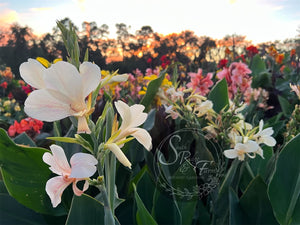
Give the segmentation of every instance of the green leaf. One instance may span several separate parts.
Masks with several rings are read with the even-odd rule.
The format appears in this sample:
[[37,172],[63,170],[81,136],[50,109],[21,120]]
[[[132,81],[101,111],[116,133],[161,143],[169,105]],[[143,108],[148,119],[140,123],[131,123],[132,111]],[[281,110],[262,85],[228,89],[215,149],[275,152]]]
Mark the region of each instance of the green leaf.
[[83,194],[79,197],[74,195],[71,205],[71,207],[67,220],[66,225],[76,225],[76,224],[80,225],[84,224],[93,225],[99,225],[103,224],[104,225],[104,207],[100,202],[86,194]]
[[260,54],[258,54],[254,56],[252,60],[252,63],[250,68],[252,72],[252,75],[255,76],[259,74],[264,71],[266,71],[266,67],[264,62],[259,55]]
[[182,224],[182,220],[180,212],[176,201],[172,194],[168,192],[161,192],[157,189],[155,189],[155,191],[153,199],[153,203],[152,214],[159,225],[160,224],[167,224],[178,225]]
[[216,112],[220,112],[223,108],[229,105],[228,89],[226,80],[224,78],[215,85],[210,92],[207,98],[213,102],[213,108]]
[[36,147],[36,145],[30,137],[24,132],[20,134],[14,138],[14,142],[17,144],[25,145],[28,146],[32,147]]
[[[132,184],[136,183],[137,187],[137,192],[139,195],[144,204],[148,211],[151,211],[153,206],[153,200],[154,192],[156,187],[155,184],[151,178],[149,173],[147,165],[145,165],[141,171],[136,175],[132,181],[133,182]],[[131,185],[132,187],[134,186],[132,185]]]
[[149,131],[154,127],[156,114],[156,109],[151,109],[149,113],[148,114],[147,118],[143,125],[143,128],[147,130],[148,131]]
[[241,219],[245,218],[245,215],[243,213],[243,212],[240,207],[239,200],[238,196],[232,188],[229,188],[229,224],[232,225],[238,224],[236,225],[243,224]]
[[48,152],[48,150],[41,148],[25,147],[17,145],[9,138],[4,130],[0,128],[0,162],[3,179],[9,194],[13,197],[20,203],[37,212],[46,214],[61,215],[66,213],[65,209],[61,206],[54,208],[52,206],[50,200],[45,191],[45,185],[51,174],[47,164],[42,161],[42,157],[45,152]]
[[289,117],[291,116],[289,115],[291,115],[293,111],[293,109],[292,105],[288,102],[289,101],[281,96],[278,96],[278,101],[279,99],[280,106],[284,115],[284,116]]
[[47,224],[44,220],[42,215],[38,214],[22,205],[19,203],[13,198],[7,194],[0,194],[0,224],[11,225],[19,224],[26,225],[38,225]]
[[199,189],[197,183],[197,176],[195,171],[191,164],[187,161],[186,161],[181,164],[181,165],[177,170],[172,177],[172,186],[176,189],[177,193],[175,196],[179,210],[180,210],[182,218],[182,221],[187,224],[192,224],[192,221],[195,215],[196,206],[197,204],[197,200],[199,196]]
[[257,177],[253,179],[240,199],[240,204],[243,210],[247,215],[247,221],[243,221],[248,223],[249,224],[259,224],[257,225],[266,224],[266,225],[273,224],[277,224],[276,221],[275,217],[274,217],[271,205],[267,195],[267,186],[264,182],[262,178],[258,175]]
[[227,219],[228,212],[229,198],[229,192],[230,188],[236,189],[235,185],[235,181],[239,173],[241,164],[239,160],[235,159],[232,163],[222,183],[218,192],[218,196],[214,204],[214,213],[216,217],[217,223],[218,224],[224,224]]
[[267,168],[269,161],[273,155],[273,151],[272,147],[266,146],[266,145],[262,147],[263,151],[264,159],[259,156],[257,156],[249,161],[249,164],[254,174],[254,176],[260,175],[264,178],[266,178],[267,172]]
[[139,225],[143,225],[145,224],[149,225],[154,224],[152,225],[157,225],[156,221],[153,218],[146,208],[139,196],[136,190],[136,186],[133,184],[134,191],[135,195],[135,199],[137,206],[137,211],[136,216],[137,222]]
[[300,153],[299,149],[300,143],[300,134],[299,134],[289,142],[287,144],[280,153],[276,165],[275,173],[274,173],[269,185],[268,192],[269,197],[273,208],[274,213],[277,219],[280,224],[300,224],[300,165],[299,161],[300,157]]
[[149,111],[149,108],[154,98],[155,97],[158,90],[161,85],[164,78],[165,78],[166,70],[162,70],[159,76],[159,77],[149,82],[146,93],[142,100],[141,100],[140,104],[144,105],[146,109],[146,111]]

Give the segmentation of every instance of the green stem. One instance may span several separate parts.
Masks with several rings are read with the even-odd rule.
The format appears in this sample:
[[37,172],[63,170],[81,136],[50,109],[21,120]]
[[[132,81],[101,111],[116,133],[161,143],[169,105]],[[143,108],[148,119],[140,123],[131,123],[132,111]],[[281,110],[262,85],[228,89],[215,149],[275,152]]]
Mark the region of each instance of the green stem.
[[[110,202],[109,200],[107,191],[105,185],[105,180],[102,185],[97,186],[100,192],[101,194],[102,192],[102,198],[104,206],[104,214],[105,212],[104,220],[104,224],[109,225],[115,225],[114,214],[112,210],[111,209]],[[98,171],[99,175],[103,175],[103,170],[101,166],[101,165],[98,164]]]
[[252,179],[256,178],[255,177],[253,172],[247,160],[245,163],[246,168],[248,171]]
[[106,157],[105,160],[105,171],[106,185],[108,193],[109,203],[110,203],[111,211],[114,212],[115,193],[115,183],[116,165],[116,160],[115,155],[110,152]]

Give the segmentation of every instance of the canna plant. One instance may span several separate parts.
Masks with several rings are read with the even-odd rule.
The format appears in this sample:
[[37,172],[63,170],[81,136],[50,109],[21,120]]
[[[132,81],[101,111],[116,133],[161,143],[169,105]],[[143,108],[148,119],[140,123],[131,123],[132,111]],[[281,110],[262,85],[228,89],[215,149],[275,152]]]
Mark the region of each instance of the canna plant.
[[[293,125],[298,121],[299,107],[296,103],[284,134],[288,141],[276,141],[284,125],[280,114],[268,120],[260,117],[251,110],[251,104],[247,106],[240,102],[249,90],[252,81],[252,88],[258,88],[261,81],[268,72],[258,54],[252,55],[250,68],[240,62],[233,63],[229,68],[218,73],[219,81],[213,85],[213,73],[208,73],[204,76],[200,68],[197,73],[190,73],[191,81],[181,84],[172,79],[173,84],[165,78],[168,69],[173,71],[174,77],[179,77],[174,66],[170,65],[147,84],[147,88],[139,104],[128,104],[121,100],[113,101],[112,92],[105,92],[130,77],[125,74],[110,73],[102,80],[100,67],[88,61],[88,53],[85,53],[84,62],[80,62],[79,57],[80,52],[75,31],[58,23],[69,55],[67,61],[55,60],[52,64],[43,59],[29,59],[20,66],[20,73],[25,82],[35,88],[25,101],[25,112],[32,118],[47,122],[53,122],[52,136],[47,138],[50,143],[47,149],[39,147],[24,133],[11,140],[3,129],[0,130],[0,163],[2,179],[0,183],[0,198],[7,206],[0,205],[0,224],[186,224],[300,224],[300,182],[299,151],[300,137]],[[164,108],[162,117],[160,111],[151,108],[154,99],[158,97]],[[103,109],[98,117],[94,118],[100,91]],[[71,121],[66,133],[61,129],[61,125],[67,117]],[[166,132],[167,121],[175,133]],[[289,104],[281,98],[281,105]],[[250,124],[246,118],[254,117]],[[287,109],[284,114],[289,115]]]

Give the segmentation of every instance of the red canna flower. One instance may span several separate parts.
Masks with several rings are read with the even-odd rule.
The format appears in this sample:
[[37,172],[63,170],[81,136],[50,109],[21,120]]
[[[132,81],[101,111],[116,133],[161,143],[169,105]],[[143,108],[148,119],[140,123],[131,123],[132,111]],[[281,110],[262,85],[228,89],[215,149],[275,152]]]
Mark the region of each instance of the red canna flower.
[[8,83],[5,81],[1,84],[0,85],[2,88],[7,89]]
[[258,55],[258,49],[254,46],[252,45],[246,48],[249,58],[250,57],[252,57],[256,55],[257,53]]
[[227,67],[228,60],[226,59],[221,59],[219,62],[217,67],[223,69],[221,68]]

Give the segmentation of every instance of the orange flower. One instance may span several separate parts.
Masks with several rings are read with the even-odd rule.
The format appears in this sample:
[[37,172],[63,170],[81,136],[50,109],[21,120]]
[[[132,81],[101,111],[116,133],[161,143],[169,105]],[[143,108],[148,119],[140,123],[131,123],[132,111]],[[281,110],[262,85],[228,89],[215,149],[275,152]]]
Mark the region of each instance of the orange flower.
[[296,55],[296,51],[297,50],[293,49],[290,51],[290,55],[291,57],[295,55]]
[[275,59],[276,63],[281,64],[282,64],[284,58],[285,58],[284,54],[278,54]]
[[228,47],[226,47],[225,52],[226,55],[229,55],[231,52]]

